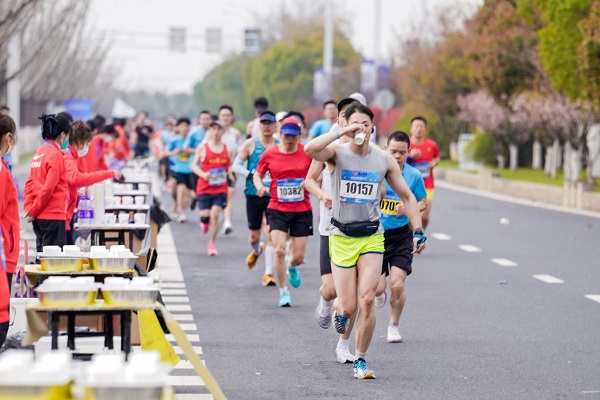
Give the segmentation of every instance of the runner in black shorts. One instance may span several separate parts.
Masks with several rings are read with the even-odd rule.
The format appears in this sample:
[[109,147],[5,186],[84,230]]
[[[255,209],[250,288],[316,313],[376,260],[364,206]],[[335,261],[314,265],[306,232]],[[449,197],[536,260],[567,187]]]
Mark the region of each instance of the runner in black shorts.
[[[264,222],[267,208],[271,198],[268,194],[262,197],[258,197],[256,188],[253,182],[253,175],[264,151],[278,144],[273,135],[276,129],[275,115],[269,110],[262,112],[259,117],[259,125],[262,132],[260,136],[247,139],[242,145],[232,167],[234,172],[246,178],[244,193],[246,197],[246,211],[250,234],[249,239],[252,250],[246,258],[246,264],[249,269],[254,268],[260,255],[265,249],[265,271],[262,281],[263,286],[275,286],[274,273],[274,259],[275,249],[271,240],[268,225]],[[265,244],[261,240],[261,227],[266,237],[266,251]],[[270,178],[263,180],[264,185],[270,188]]]

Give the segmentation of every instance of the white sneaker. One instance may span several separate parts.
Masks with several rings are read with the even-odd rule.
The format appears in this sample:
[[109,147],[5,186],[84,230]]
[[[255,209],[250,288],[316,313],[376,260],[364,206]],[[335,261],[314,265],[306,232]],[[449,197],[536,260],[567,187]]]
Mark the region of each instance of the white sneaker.
[[374,304],[376,308],[381,308],[386,305],[387,299],[387,294],[385,291],[380,295],[375,297],[375,301]]
[[330,327],[332,318],[333,308],[333,301],[327,302],[320,296],[319,302],[317,307],[315,311],[315,315],[318,323],[320,327],[324,329],[328,329]]
[[181,213],[181,215],[180,213],[177,219],[179,223],[183,223],[187,221],[187,216],[186,218],[185,214]]
[[232,233],[232,225],[231,221],[227,220],[225,220],[223,224],[223,229],[222,227],[223,234],[228,235]]
[[388,327],[387,334],[387,342],[390,343],[403,343],[403,340],[399,332],[399,328],[398,327],[393,325],[389,325]]
[[352,363],[356,360],[356,356],[352,354],[347,346],[340,346],[336,347],[336,354],[337,360],[338,362],[343,364],[348,363]]

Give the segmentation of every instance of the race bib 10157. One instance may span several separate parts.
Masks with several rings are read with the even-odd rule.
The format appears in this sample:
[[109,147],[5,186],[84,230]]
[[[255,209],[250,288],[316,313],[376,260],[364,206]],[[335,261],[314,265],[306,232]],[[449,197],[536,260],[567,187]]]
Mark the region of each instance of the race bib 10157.
[[375,172],[360,171],[352,170],[342,170],[341,176],[340,195],[340,200],[343,202],[366,204],[375,203],[377,198],[379,185],[380,181],[379,174]]

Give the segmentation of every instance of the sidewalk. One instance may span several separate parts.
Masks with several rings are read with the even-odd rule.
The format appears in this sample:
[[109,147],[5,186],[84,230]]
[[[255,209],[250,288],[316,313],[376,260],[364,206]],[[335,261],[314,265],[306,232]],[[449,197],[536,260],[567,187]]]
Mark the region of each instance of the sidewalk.
[[497,194],[529,202],[533,205],[544,205],[555,208],[561,208],[565,211],[580,211],[596,213],[600,213],[600,193],[584,191],[582,182],[571,184],[566,184],[562,187],[504,179],[494,176],[492,171],[484,169],[477,173],[465,172],[453,169],[440,168],[435,170],[436,179],[449,184],[482,192]]

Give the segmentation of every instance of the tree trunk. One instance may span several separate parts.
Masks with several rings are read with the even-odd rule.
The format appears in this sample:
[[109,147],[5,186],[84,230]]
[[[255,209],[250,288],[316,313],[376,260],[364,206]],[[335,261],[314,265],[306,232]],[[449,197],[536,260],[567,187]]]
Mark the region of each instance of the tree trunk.
[[551,146],[545,148],[545,156],[544,169],[545,175],[550,176],[552,168],[553,160],[552,147]]
[[518,165],[518,146],[515,144],[511,143],[510,145],[509,143],[509,160],[510,170],[514,172],[517,169]]
[[536,139],[533,144],[533,154],[532,167],[534,170],[538,170],[542,169],[542,146],[539,140]]
[[498,167],[501,170],[505,169],[505,158],[503,154],[497,154],[496,156]]
[[557,176],[557,172],[562,160],[559,159],[560,155],[560,145],[558,139],[555,139],[551,149],[550,175],[551,178],[555,179]]
[[450,157],[451,161],[456,162],[458,162],[458,142],[454,141],[451,141],[450,144]]

